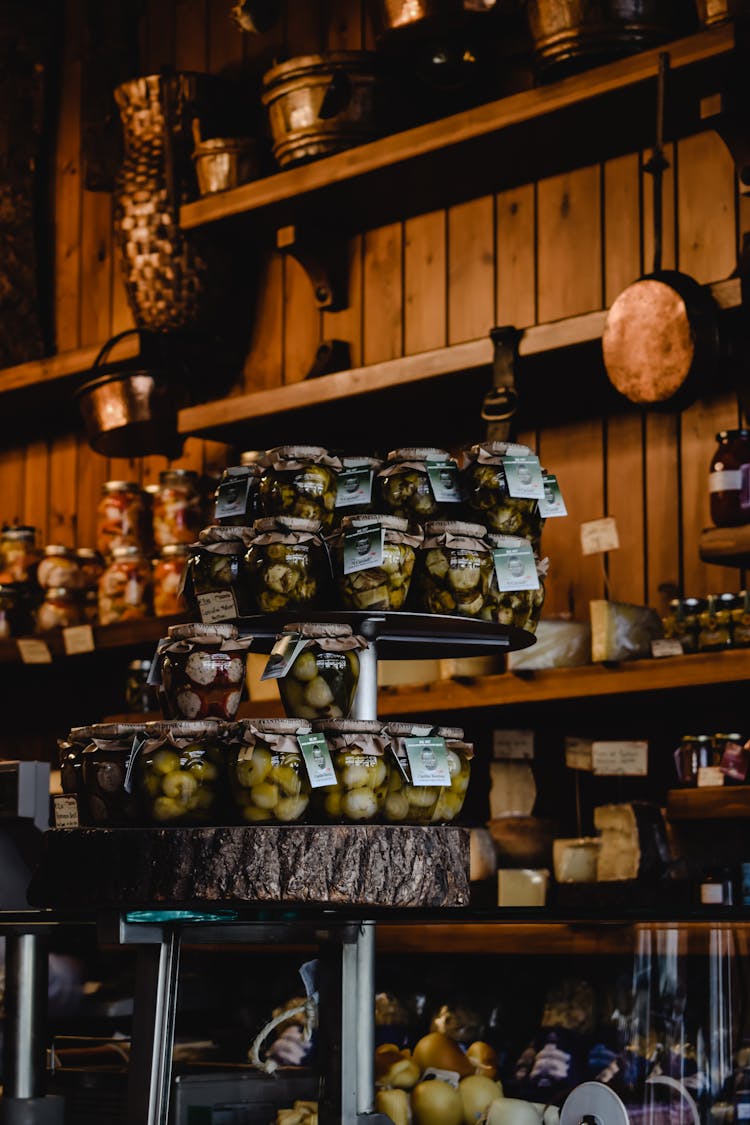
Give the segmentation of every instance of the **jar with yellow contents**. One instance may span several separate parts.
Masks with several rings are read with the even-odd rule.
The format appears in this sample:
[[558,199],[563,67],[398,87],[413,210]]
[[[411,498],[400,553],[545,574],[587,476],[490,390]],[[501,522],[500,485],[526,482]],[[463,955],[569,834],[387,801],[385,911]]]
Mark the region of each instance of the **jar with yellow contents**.
[[301,719],[284,719],[270,720],[248,719],[239,724],[242,731],[241,738],[233,747],[230,755],[229,778],[235,808],[241,822],[256,824],[295,823],[303,819],[310,803],[310,785],[297,735],[310,733],[310,724]]
[[325,820],[359,823],[373,821],[381,817],[388,790],[389,766],[385,753],[387,743],[382,734],[382,724],[376,721],[350,720],[322,720],[313,722],[313,729],[324,735],[330,751],[336,777],[336,784],[314,790],[317,811]]

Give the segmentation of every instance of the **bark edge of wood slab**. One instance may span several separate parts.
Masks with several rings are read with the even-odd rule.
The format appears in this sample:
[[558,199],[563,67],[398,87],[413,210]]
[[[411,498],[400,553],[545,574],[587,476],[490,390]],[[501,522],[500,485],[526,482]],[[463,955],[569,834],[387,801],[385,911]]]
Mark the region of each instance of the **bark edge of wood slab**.
[[40,907],[100,907],[198,903],[288,904],[391,907],[404,908],[466,906],[469,902],[469,829],[452,826],[341,825],[337,826],[279,826],[124,829],[88,828],[50,831],[46,834],[44,853],[29,889],[29,902]]

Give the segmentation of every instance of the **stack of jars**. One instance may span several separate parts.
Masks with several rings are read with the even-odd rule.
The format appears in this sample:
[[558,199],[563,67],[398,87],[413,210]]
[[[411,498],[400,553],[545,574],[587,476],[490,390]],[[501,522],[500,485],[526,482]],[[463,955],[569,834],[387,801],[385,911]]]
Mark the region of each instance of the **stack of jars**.
[[712,594],[702,598],[693,597],[673,599],[670,603],[668,612],[662,621],[666,638],[678,640],[684,653],[719,651],[734,647],[750,647],[750,590],[737,593]]

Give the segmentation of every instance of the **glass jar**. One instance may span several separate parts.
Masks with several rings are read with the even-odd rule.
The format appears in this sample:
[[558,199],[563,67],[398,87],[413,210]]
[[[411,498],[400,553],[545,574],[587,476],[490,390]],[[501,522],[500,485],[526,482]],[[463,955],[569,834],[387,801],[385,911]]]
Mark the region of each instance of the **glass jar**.
[[31,633],[33,626],[33,616],[31,610],[31,601],[28,590],[23,584],[0,584],[0,639],[5,639]]
[[251,641],[240,641],[235,627],[228,624],[190,624],[170,628],[168,644],[161,650],[161,678],[165,711],[168,717],[194,720],[214,717],[228,722],[235,718],[240,702],[245,676],[247,651]]
[[110,481],[103,484],[102,496],[97,509],[97,522],[96,545],[101,555],[108,559],[116,548],[127,546],[137,547],[145,552],[149,547],[148,508],[144,494],[135,482]]
[[718,527],[740,525],[750,520],[750,482],[748,476],[750,461],[750,429],[738,429],[719,432],[716,436],[718,446],[711,461],[709,473],[710,512],[713,524]]
[[82,588],[86,591],[97,591],[99,580],[104,570],[104,561],[96,549],[83,547],[76,550],[76,555],[81,581]]
[[[536,572],[539,585],[537,589],[527,590],[500,591],[499,584],[493,561],[493,566],[485,608],[482,613],[482,618],[499,624],[521,628],[533,634],[537,628],[545,598],[545,582],[548,572],[548,559],[535,559]],[[488,544],[493,549],[503,547],[525,546],[528,541],[516,536],[509,536],[487,533]]]
[[382,735],[382,724],[376,721],[350,720],[324,720],[313,723],[313,729],[325,735],[331,755],[336,776],[336,784],[315,789],[313,794],[319,813],[328,820],[358,823],[373,821],[382,814],[388,791],[390,770],[386,755],[387,740]]
[[342,469],[337,481],[336,518],[340,521],[343,517],[363,514],[373,512],[375,505],[375,478],[384,465],[382,460],[364,456],[349,456],[342,458]]
[[494,570],[493,558],[482,526],[470,523],[433,521],[425,524],[425,537],[419,560],[419,606],[425,613],[454,615],[464,617],[481,618],[486,605]]
[[212,526],[201,531],[198,544],[194,544],[187,560],[185,586],[183,595],[187,604],[198,611],[204,623],[233,620],[251,614],[255,608],[245,561],[245,554],[253,536],[250,529],[238,526]]
[[675,764],[678,778],[683,786],[697,786],[698,770],[717,764],[713,740],[710,736],[704,735],[700,736],[686,735],[681,740],[680,745],[674,753]]
[[699,615],[705,607],[705,601],[695,598],[677,599],[669,601],[669,612],[662,620],[665,638],[679,640],[684,653],[690,653],[696,652],[698,648]]
[[45,592],[45,598],[37,610],[37,631],[42,632],[59,627],[64,628],[82,623],[83,619],[81,608],[80,591],[63,587],[50,587]]
[[378,492],[382,510],[399,517],[421,524],[442,516],[449,518],[459,513],[460,495],[456,463],[445,450],[427,447],[395,449],[388,453],[385,465],[378,474]]
[[743,590],[736,597],[734,606],[731,612],[732,622],[732,642],[735,647],[750,647],[750,592]]
[[187,560],[191,553],[191,547],[186,544],[173,543],[162,547],[159,558],[154,562],[153,579],[153,594],[154,614],[158,617],[172,616],[184,612],[185,607],[181,595],[181,589]]
[[77,728],[70,733],[78,740],[84,739],[86,744],[81,757],[81,773],[84,792],[84,814],[88,823],[95,825],[117,826],[141,823],[143,814],[138,794],[130,779],[129,770],[134,743],[143,738],[143,727],[135,724],[109,723]]
[[148,740],[139,753],[136,763],[137,783],[144,805],[147,819],[158,825],[224,824],[226,787],[227,745],[228,732],[225,725],[213,720],[190,721],[179,720],[172,722],[164,721],[145,724],[144,731]]
[[450,786],[442,788],[431,819],[431,823],[448,823],[456,819],[462,811],[471,776],[471,764],[474,754],[474,744],[457,739],[446,738],[448,764],[451,780]]
[[263,474],[260,484],[261,503],[265,517],[293,517],[316,522],[328,529],[333,523],[337,492],[337,475],[341,468],[341,462],[322,447],[292,445],[278,447],[267,452],[263,460]]
[[320,535],[320,524],[311,520],[290,517],[259,519],[254,525],[254,536],[246,556],[250,587],[258,608],[263,613],[294,612],[317,608],[323,603],[330,580],[330,571],[327,552]]
[[197,472],[183,469],[170,469],[159,474],[159,486],[153,498],[153,540],[158,549],[176,543],[190,544],[194,541],[204,522],[202,516],[202,501]]
[[[426,824],[445,819],[454,819],[461,810],[470,779],[470,761],[473,756],[473,746],[463,742],[463,731],[459,728],[435,727],[428,724],[393,722],[385,726],[384,733],[388,739],[392,763],[384,812],[386,821],[393,823]],[[451,787],[436,785],[413,785],[410,765],[404,743],[405,738],[423,737],[436,736],[445,738]]]
[[518,536],[538,544],[544,522],[538,511],[538,501],[534,499],[515,498],[510,496],[503,461],[505,455],[526,456],[532,455],[533,451],[525,445],[502,442],[487,442],[473,446],[462,455],[461,488],[464,504],[471,519],[480,519],[490,531],[503,534]]
[[112,560],[100,579],[98,599],[98,616],[101,626],[122,621],[145,618],[151,613],[152,580],[150,563],[137,546],[123,546],[112,549]]
[[718,765],[726,781],[730,784],[744,784],[747,778],[748,766],[748,755],[743,735],[736,733],[716,733],[713,737],[713,749],[714,763]]
[[158,700],[156,686],[147,683],[152,661],[137,659],[128,663],[125,687],[125,696],[126,708],[128,712],[141,712],[145,714],[158,710]]
[[245,720],[242,724],[244,730],[242,743],[233,748],[230,760],[230,782],[235,804],[242,821],[258,824],[279,822],[284,823],[299,822],[309,806],[311,790],[297,736],[310,732],[310,724],[298,719],[276,720]]
[[720,595],[710,595],[706,598],[704,607],[698,615],[698,651],[717,651],[730,647],[732,642],[731,634],[732,628],[732,612],[735,607],[735,594],[724,594]]
[[87,728],[78,728],[71,731],[66,739],[58,739],[58,759],[60,771],[60,782],[62,791],[65,795],[77,797],[80,818],[84,808],[83,803],[84,789],[82,771],[82,754],[88,739],[80,735],[79,731]]
[[260,487],[262,468],[256,461],[245,465],[228,467],[222,474],[215,494],[215,523],[219,525],[242,526],[251,527],[257,518],[261,518]]
[[33,527],[24,525],[4,528],[0,537],[0,583],[26,583],[34,580],[39,559],[39,553],[35,546],[37,530]]
[[98,603],[99,599],[98,588],[83,591],[81,610],[82,619],[84,623],[95,624],[99,623],[99,608]]
[[[346,609],[359,611],[396,610],[404,609],[416,561],[416,549],[423,541],[422,531],[415,527],[410,529],[408,521],[395,516],[374,514],[361,516],[345,517],[333,542],[335,576],[342,604]],[[372,565],[362,568],[358,566],[347,573],[345,569],[349,552],[355,557],[362,552],[367,553],[371,542],[367,532],[371,527],[384,530],[382,560],[379,565]]]
[[46,545],[37,569],[37,583],[44,589],[51,587],[64,587],[72,590],[79,588],[83,585],[82,576],[76,551],[63,545]]
[[296,623],[285,626],[285,633],[296,634],[305,639],[304,645],[285,676],[277,681],[282,702],[286,714],[291,717],[298,716],[306,719],[347,718],[350,714],[359,678],[359,658],[357,650],[368,647],[363,637],[353,635],[351,626],[343,624],[322,624]]

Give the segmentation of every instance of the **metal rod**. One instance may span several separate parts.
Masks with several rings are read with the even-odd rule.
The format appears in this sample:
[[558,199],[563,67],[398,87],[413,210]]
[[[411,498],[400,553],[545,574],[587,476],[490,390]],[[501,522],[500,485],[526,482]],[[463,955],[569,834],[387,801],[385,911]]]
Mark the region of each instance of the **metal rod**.
[[168,1120],[180,952],[180,935],[178,930],[170,929],[164,933],[163,941],[158,945],[144,945],[139,948],[136,981],[136,990],[131,1059],[128,1076],[127,1125],[167,1125]]
[[359,680],[353,707],[353,718],[372,721],[377,720],[378,688],[378,666],[377,643],[374,638],[369,640],[368,648],[359,652],[360,669]]
[[[360,1103],[359,1078],[360,1054],[360,1044],[358,1040],[360,995],[358,986],[359,966],[359,956],[358,943],[345,943],[342,948],[341,959],[341,1095],[340,1108],[342,1125],[355,1125],[357,1114],[357,1107]],[[327,1018],[324,1011],[323,1019]]]
[[357,1031],[356,1035],[357,1057],[356,1085],[357,1089],[357,1114],[370,1114],[374,1108],[374,1063],[375,1041],[375,922],[364,921],[361,925],[356,947],[357,953]]
[[19,1099],[41,1098],[44,1093],[45,1046],[44,1037],[44,1024],[46,1013],[48,970],[46,940],[37,934],[17,934],[6,937],[6,975],[3,1055],[4,1075],[4,1097]]

